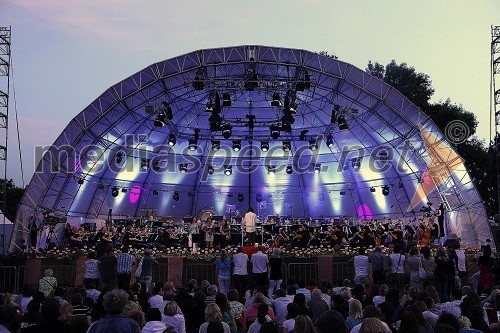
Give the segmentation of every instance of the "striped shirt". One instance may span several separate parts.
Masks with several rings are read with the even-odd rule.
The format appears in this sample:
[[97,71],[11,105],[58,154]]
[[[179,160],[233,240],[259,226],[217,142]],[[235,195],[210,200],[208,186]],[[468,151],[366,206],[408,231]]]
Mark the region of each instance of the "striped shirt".
[[133,256],[127,253],[121,253],[117,255],[117,270],[118,274],[130,274],[132,270],[132,264],[134,263],[134,259]]

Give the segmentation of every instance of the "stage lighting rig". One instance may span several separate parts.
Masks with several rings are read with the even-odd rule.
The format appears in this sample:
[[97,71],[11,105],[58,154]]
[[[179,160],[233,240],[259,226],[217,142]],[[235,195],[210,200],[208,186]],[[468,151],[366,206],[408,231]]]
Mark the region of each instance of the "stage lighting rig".
[[349,123],[348,123],[346,118],[345,115],[339,115],[337,119],[339,129],[342,131],[350,129],[349,128]]
[[280,130],[278,126],[277,126],[274,125],[270,127],[270,133],[271,137],[275,140],[279,138],[280,134]]
[[179,201],[180,197],[180,193],[178,191],[174,191],[173,196],[173,200],[175,201]]
[[340,190],[340,195],[343,196],[346,194],[345,190],[341,189],[343,190]]
[[220,141],[218,140],[212,140],[211,145],[211,147],[212,151],[216,152],[220,150]]
[[193,139],[189,139],[188,142],[188,147],[190,151],[196,151],[198,147],[197,145],[197,141]]
[[225,139],[229,139],[231,137],[232,133],[232,126],[228,124],[227,124],[223,126],[222,131],[222,135],[224,138]]
[[114,187],[113,186],[112,191],[111,193],[113,197],[117,197],[119,194],[119,189],[118,187]]
[[225,107],[230,107],[232,104],[231,99],[231,95],[228,93],[223,93],[223,97],[222,106]]
[[290,174],[289,175],[293,173],[293,169],[292,165],[287,165],[286,168],[286,174]]
[[282,148],[284,152],[290,152],[292,147],[291,142],[289,141],[283,141],[282,144]]
[[179,166],[179,170],[182,174],[186,174],[188,170],[188,164],[186,163],[180,163]]
[[334,143],[332,135],[328,135],[326,140],[326,144],[328,148],[332,148],[334,145]]
[[224,172],[226,176],[230,176],[232,173],[232,167],[231,165],[227,165],[225,166],[225,170]]
[[273,95],[272,99],[271,106],[276,107],[277,107],[281,106],[281,102],[280,95],[278,92],[274,92]]
[[267,152],[269,150],[270,146],[268,141],[262,141],[261,144],[261,149],[263,152]]
[[314,151],[318,149],[318,141],[314,139],[315,140],[309,140],[309,149],[312,151]]
[[390,187],[388,185],[384,185],[382,188],[382,193],[384,196],[388,196],[390,193]]
[[238,199],[237,199],[240,203],[244,201],[244,197],[243,193],[239,193],[238,195]]
[[248,126],[251,132],[253,132],[253,130],[255,126],[255,122],[256,116],[254,115],[247,114],[246,117],[248,120]]
[[171,120],[173,119],[173,114],[171,106],[167,102],[163,101],[161,104],[165,115],[166,117],[166,119]]
[[143,158],[141,158],[141,169],[143,170],[147,170],[149,165],[149,161],[147,159]]
[[176,138],[175,134],[171,133],[169,136],[168,143],[169,146],[171,147],[175,146],[176,142]]
[[306,134],[310,131],[306,130],[302,130],[300,134],[300,141],[306,141]]
[[84,184],[84,178],[79,178],[78,181],[79,186],[80,185]]
[[157,190],[153,190],[152,193],[152,195],[157,196],[158,195],[158,191]]
[[198,90],[202,90],[204,89],[203,74],[203,70],[201,69],[197,70],[197,71],[192,84],[193,89]]
[[268,174],[270,175],[274,175],[276,172],[276,166],[272,165],[268,165],[267,168]]
[[315,174],[319,174],[321,171],[321,164],[319,163],[317,164],[315,164],[314,167],[314,172]]
[[116,152],[115,159],[116,164],[120,164],[123,160],[123,154],[122,152],[118,152],[117,154]]
[[166,121],[166,116],[164,112],[162,111],[155,116],[154,125],[156,127],[163,127],[165,125]]
[[233,149],[236,153],[237,152],[241,150],[241,140],[233,140],[232,145],[233,143]]
[[213,166],[211,165],[209,165],[208,168],[208,172],[210,175],[214,174],[215,171]]
[[370,189],[371,194],[372,193],[376,192],[375,186],[374,188],[373,185]]

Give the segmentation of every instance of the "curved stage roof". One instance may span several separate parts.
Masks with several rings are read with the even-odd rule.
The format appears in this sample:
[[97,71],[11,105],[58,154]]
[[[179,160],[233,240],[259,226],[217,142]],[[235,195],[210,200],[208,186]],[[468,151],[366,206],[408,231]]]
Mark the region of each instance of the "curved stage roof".
[[[17,231],[34,214],[50,211],[61,215],[105,218],[111,208],[114,215],[141,216],[143,209],[157,209],[158,216],[180,217],[194,215],[208,209],[219,215],[227,214],[228,204],[244,211],[251,205],[262,216],[275,215],[313,218],[346,216],[365,219],[387,216],[410,217],[423,215],[420,211],[430,200],[435,208],[443,200],[446,205],[450,231],[460,235],[465,243],[478,244],[491,236],[483,204],[462,162],[444,136],[427,116],[395,89],[354,66],[333,58],[302,50],[261,46],[238,46],[197,51],[153,64],[109,88],[71,121],[42,159],[21,203],[17,218]],[[233,174],[225,175],[229,165]],[[220,150],[211,149],[219,143]],[[239,152],[232,150],[240,144]]]

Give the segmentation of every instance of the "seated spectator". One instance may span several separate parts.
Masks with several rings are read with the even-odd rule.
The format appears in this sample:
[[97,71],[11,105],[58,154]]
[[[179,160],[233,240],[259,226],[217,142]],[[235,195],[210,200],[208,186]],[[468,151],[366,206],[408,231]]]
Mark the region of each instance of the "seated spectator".
[[461,316],[460,304],[462,303],[461,296],[461,290],[459,289],[454,289],[452,292],[451,297],[451,301],[442,304],[441,307],[441,311],[444,312],[453,314],[457,319]]
[[[378,318],[372,317],[364,319],[358,330],[361,333],[391,333],[391,331],[384,322],[380,321]],[[353,333],[354,330],[350,332]]]
[[291,303],[287,305],[287,312],[286,319],[283,324],[283,333],[290,333],[294,331],[296,317],[300,314],[300,310],[299,306],[295,303]]
[[28,303],[26,313],[22,316],[21,321],[21,333],[29,333],[36,332],[38,328],[37,326],[41,319],[40,309],[41,305],[37,300],[33,300]]
[[[364,308],[363,313],[363,319],[361,324],[354,326],[350,333],[356,333],[361,332],[361,327],[369,318],[373,318],[378,320],[378,322],[370,320],[365,325],[365,330],[362,332],[383,333],[381,332],[391,333],[391,330],[388,325],[384,322],[380,321],[381,313],[374,305],[369,305]],[[384,329],[380,331],[380,326],[378,331],[371,331],[373,330],[365,331],[373,325],[377,326],[379,321]]]
[[272,301],[272,305],[275,315],[276,319],[276,323],[281,327],[286,319],[285,319],[287,311],[287,305],[291,303],[292,299],[288,297],[287,297],[286,293],[283,289],[279,289],[277,290],[276,291],[276,298]]
[[345,321],[346,324],[349,331],[351,331],[353,327],[361,323],[362,315],[362,306],[360,301],[356,299],[355,299],[350,302],[349,303],[349,315]]
[[74,333],[86,333],[91,324],[90,317],[86,316],[73,316],[71,319],[71,332]]
[[308,306],[311,311],[312,315],[311,319],[312,319],[314,323],[323,313],[329,310],[329,306],[328,305],[322,298],[322,294],[321,290],[316,288],[312,291],[311,295],[311,299],[308,303]]
[[299,288],[297,289],[296,290],[296,294],[304,294],[306,299],[306,304],[311,298],[311,292],[310,290],[306,288],[305,283],[302,279],[298,283]]
[[71,320],[73,313],[73,309],[71,305],[72,304],[67,303],[61,305],[59,310],[60,314],[59,317],[59,321],[60,321],[70,326],[71,324]]
[[218,306],[222,314],[222,321],[228,324],[232,333],[237,333],[237,328],[235,320],[231,313],[231,309],[229,305],[225,294],[219,292],[216,296],[216,303]]
[[146,315],[146,323],[141,332],[144,333],[163,333],[166,329],[167,328],[165,324],[162,320],[162,316],[160,310],[156,308],[153,308],[149,309]]
[[208,325],[214,322],[217,322],[222,324],[224,333],[231,333],[230,328],[228,324],[224,322],[222,322],[222,313],[221,313],[219,308],[216,304],[212,303],[207,305],[205,311],[205,321],[199,328],[199,333],[207,333],[207,331]]
[[47,298],[42,305],[41,310],[41,314],[42,318],[38,327],[37,332],[42,333],[52,333],[56,332],[65,333],[70,333],[71,329],[70,325],[62,322],[58,320],[60,313],[60,305],[59,301],[54,298]]
[[117,331],[118,329],[122,332],[131,332],[135,333],[141,331],[139,324],[133,319],[122,317],[121,314],[128,300],[128,295],[124,290],[116,289],[105,294],[103,298],[103,305],[107,316],[98,320],[89,328],[88,333],[109,333]]
[[211,286],[207,287],[206,294],[206,299],[205,301],[206,305],[215,303],[215,295],[216,295],[218,291],[218,287],[215,285],[209,285]]
[[193,298],[193,303],[194,303],[189,312],[186,313],[186,329],[190,332],[194,332],[198,330],[201,325],[205,322],[205,314],[206,306],[205,301],[206,297],[204,292],[200,291],[196,291]]
[[189,294],[188,289],[189,288],[182,287],[178,288],[178,293],[172,299],[176,302],[182,313],[187,313],[192,306],[193,306],[194,302],[193,296]]
[[296,294],[293,300],[293,303],[295,303],[299,306],[300,312],[300,314],[309,316],[310,319],[312,317],[312,313],[309,307],[307,307],[306,302],[306,297],[303,293],[299,293],[297,294]]
[[235,319],[237,319],[244,315],[244,306],[243,304],[239,302],[239,295],[237,289],[230,289],[227,296],[231,309],[231,313]]
[[79,316],[81,315],[86,316],[90,316],[91,313],[91,309],[83,304],[83,298],[81,294],[79,293],[73,293],[70,297],[70,302],[73,308],[73,312],[72,315],[75,316]]
[[339,333],[350,333],[344,319],[340,313],[336,311],[332,310],[328,310],[321,315],[318,319],[316,323],[317,333],[328,333],[332,332]]
[[250,325],[247,333],[259,333],[262,325],[266,322],[270,322],[273,320],[269,317],[268,312],[269,308],[267,304],[265,303],[260,303],[258,307],[258,311],[256,320]]
[[133,310],[128,313],[127,318],[129,318],[135,321],[139,326],[141,330],[145,325],[146,322],[145,319],[144,311],[143,313],[140,309],[138,310]]
[[[15,327],[13,327],[13,324],[17,315],[17,311],[15,307],[13,305],[9,304],[5,304],[1,306],[0,307],[0,333],[7,333],[14,332],[18,329]],[[65,331],[68,332],[70,331]]]
[[177,333],[186,333],[185,319],[183,315],[179,313],[178,305],[175,301],[171,301],[166,304],[164,308],[164,315],[161,320],[165,323],[166,327],[173,327]]
[[426,305],[423,301],[417,301],[412,305],[413,309],[418,312],[421,313],[426,322],[429,323],[432,328],[436,328],[435,327],[439,318],[439,316],[429,311]]
[[148,299],[148,303],[150,308],[157,308],[161,310],[164,309],[166,302],[164,301],[163,294],[163,290],[162,286],[158,284],[159,285],[154,285],[153,289],[152,290],[152,296]]
[[[254,302],[250,308],[245,312],[245,316],[247,324],[247,327],[256,320],[258,311],[258,306],[261,304],[267,304],[266,301],[264,294],[260,292],[256,294],[254,298]],[[268,314],[273,321],[274,319],[274,313],[272,309],[273,308],[268,308]]]
[[373,304],[376,306],[385,301],[385,297],[389,289],[387,285],[386,284],[382,284],[379,288],[379,294],[373,298]]
[[296,317],[295,323],[295,327],[294,332],[303,333],[315,333],[316,331],[313,323],[309,316],[304,315],[300,315]]

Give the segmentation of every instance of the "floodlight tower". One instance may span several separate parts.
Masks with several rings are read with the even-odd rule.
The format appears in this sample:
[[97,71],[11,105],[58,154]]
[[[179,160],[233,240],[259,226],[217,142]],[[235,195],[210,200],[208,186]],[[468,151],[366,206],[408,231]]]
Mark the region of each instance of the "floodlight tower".
[[0,210],[2,213],[2,226],[0,240],[1,254],[6,248],[7,238],[5,234],[6,229],[5,226],[6,201],[7,179],[7,151],[8,129],[8,117],[9,103],[10,81],[11,55],[11,27],[0,27]]
[[[496,154],[497,178],[497,199],[498,208],[497,213],[500,213],[500,26],[491,26],[491,70],[490,95],[490,111],[495,122],[495,131],[494,135]],[[491,133],[490,138],[491,140]]]

